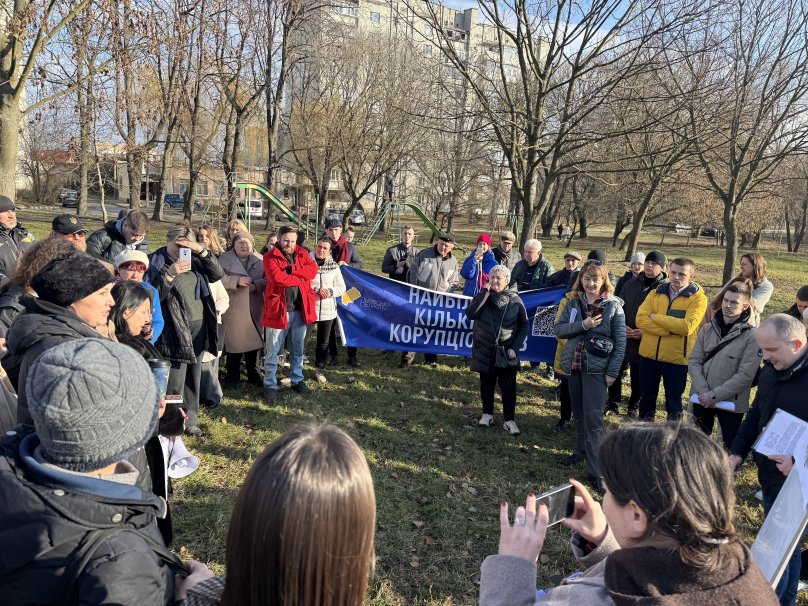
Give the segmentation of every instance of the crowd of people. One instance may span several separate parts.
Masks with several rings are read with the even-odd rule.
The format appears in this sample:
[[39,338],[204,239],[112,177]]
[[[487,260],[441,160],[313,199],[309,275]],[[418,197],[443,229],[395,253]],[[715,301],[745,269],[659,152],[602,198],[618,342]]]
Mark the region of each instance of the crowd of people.
[[[327,368],[338,363],[337,299],[346,292],[341,266],[362,267],[352,232],[331,218],[312,246],[293,226],[280,227],[257,253],[254,238],[242,221],[232,221],[221,236],[212,225],[170,227],[164,245],[150,252],[148,216],[139,211],[125,212],[90,235],[76,216],[57,215],[48,238],[38,242],[17,220],[14,202],[0,195],[0,343],[5,376],[0,393],[0,531],[21,546],[3,558],[2,604],[61,603],[188,604],[362,604],[374,553],[375,499],[369,467],[357,444],[335,426],[296,427],[273,442],[255,462],[239,494],[227,539],[227,577],[216,577],[200,562],[181,562],[169,549],[172,537],[165,454],[160,439],[202,435],[198,412],[222,401],[218,360],[225,355],[223,386],[233,388],[245,381],[262,388],[265,404],[275,406],[283,389],[308,395],[304,369],[306,334],[314,329],[314,379],[327,384]],[[711,300],[695,281],[696,263],[682,256],[668,261],[663,252],[636,253],[619,281],[609,270],[605,253],[567,251],[557,272],[537,240],[526,240],[520,257],[513,232],[500,233],[498,247],[483,233],[462,263],[454,254],[455,237],[441,233],[430,247],[416,249],[413,228],[406,226],[400,243],[387,249],[380,269],[392,279],[440,292],[462,292],[471,298],[464,312],[474,322],[471,370],[480,374],[481,427],[494,425],[496,386],[502,395],[503,429],[515,437],[519,358],[530,321],[519,293],[546,287],[565,287],[554,322],[558,353],[547,377],[558,377],[562,425],[575,422],[575,446],[563,465],[583,464],[592,489],[604,497],[602,510],[582,484],[572,481],[578,496],[574,515],[563,523],[574,531],[571,548],[587,570],[547,592],[535,592],[536,564],[547,528],[547,512],[530,496],[510,526],[506,503],[502,503],[500,553],[482,563],[481,604],[647,603],[794,604],[800,569],[798,547],[774,593],[735,530],[733,475],[777,407],[808,421],[800,396],[808,386],[806,327],[808,285],[798,290],[793,308],[760,320],[774,289],[761,254],[744,254],[739,273]],[[765,513],[769,512],[793,464],[792,458],[755,456]],[[605,433],[604,416],[619,414],[628,371],[627,417],[641,421]],[[668,424],[654,425],[661,382]],[[359,368],[358,349],[346,346],[347,364]],[[414,352],[402,352],[400,367],[414,364]],[[692,411],[693,428],[683,422],[685,405]],[[718,420],[722,442],[709,438]],[[437,354],[426,354],[425,363],[437,366]]]

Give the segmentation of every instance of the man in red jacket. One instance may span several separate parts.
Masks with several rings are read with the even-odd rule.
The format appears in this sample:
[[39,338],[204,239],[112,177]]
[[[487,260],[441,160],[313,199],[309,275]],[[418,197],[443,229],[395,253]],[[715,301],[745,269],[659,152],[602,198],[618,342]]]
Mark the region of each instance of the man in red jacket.
[[266,404],[271,405],[277,401],[277,363],[278,355],[288,334],[288,344],[291,354],[290,378],[293,390],[301,395],[310,392],[304,381],[303,370],[303,355],[307,326],[316,321],[315,294],[309,283],[317,274],[317,266],[305,249],[296,245],[297,233],[291,226],[280,227],[278,242],[263,257],[264,269],[267,282],[264,301],[262,324],[266,328],[265,351],[264,395]]

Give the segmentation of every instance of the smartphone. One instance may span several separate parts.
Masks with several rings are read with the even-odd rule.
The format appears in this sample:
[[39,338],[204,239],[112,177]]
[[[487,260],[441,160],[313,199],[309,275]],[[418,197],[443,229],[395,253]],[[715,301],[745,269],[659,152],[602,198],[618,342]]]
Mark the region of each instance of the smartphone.
[[575,489],[571,484],[565,483],[541,494],[536,497],[537,503],[542,502],[547,506],[549,515],[549,520],[548,527],[560,522],[573,514],[575,509]]
[[484,252],[482,245],[478,245],[476,250],[478,254],[482,255]]
[[592,318],[602,316],[603,312],[604,312],[604,308],[600,306],[594,306],[592,312]]
[[179,253],[179,260],[184,262],[191,263],[192,252],[190,248],[180,248]]

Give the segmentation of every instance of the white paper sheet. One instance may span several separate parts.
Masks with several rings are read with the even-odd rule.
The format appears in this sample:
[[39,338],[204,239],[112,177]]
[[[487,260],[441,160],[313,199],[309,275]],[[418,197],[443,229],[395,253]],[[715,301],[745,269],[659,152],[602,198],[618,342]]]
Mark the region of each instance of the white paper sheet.
[[[732,412],[736,412],[735,406],[735,402],[725,401],[719,401],[714,403],[714,407],[717,409]],[[690,400],[690,402],[694,404],[700,404],[698,394],[692,394]]]
[[808,428],[808,423],[791,414],[786,412],[781,409],[777,409],[767,425],[763,430],[753,446],[755,451],[765,456],[776,455],[793,455],[797,444]]

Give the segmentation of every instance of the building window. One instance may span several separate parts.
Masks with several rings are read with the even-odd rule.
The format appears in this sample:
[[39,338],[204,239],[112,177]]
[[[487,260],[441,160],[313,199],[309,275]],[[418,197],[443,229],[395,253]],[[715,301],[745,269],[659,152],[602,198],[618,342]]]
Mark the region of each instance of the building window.
[[432,54],[432,46],[428,44],[424,44],[422,47],[423,53],[426,56],[431,56]]
[[371,12],[370,14],[370,18],[371,22],[375,24],[379,24],[380,22],[380,13],[376,12]]
[[432,35],[433,31],[430,25],[424,25],[424,32],[423,32],[425,37],[429,37]]
[[358,6],[354,5],[332,4],[332,10],[336,13],[353,17],[358,17]]
[[332,168],[330,176],[330,180],[333,182],[339,181],[340,177],[340,173],[338,168]]
[[199,195],[208,196],[208,181],[198,181],[195,185],[195,193]]

